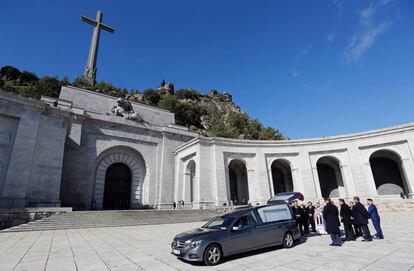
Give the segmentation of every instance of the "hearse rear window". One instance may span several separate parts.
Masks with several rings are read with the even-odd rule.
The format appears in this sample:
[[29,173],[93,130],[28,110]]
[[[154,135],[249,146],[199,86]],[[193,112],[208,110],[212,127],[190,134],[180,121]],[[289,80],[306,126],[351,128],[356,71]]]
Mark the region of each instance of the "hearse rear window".
[[262,208],[257,209],[257,211],[263,223],[267,223],[279,221],[284,220],[288,220],[292,218],[292,216],[288,206],[284,204],[280,204],[282,205],[267,206]]

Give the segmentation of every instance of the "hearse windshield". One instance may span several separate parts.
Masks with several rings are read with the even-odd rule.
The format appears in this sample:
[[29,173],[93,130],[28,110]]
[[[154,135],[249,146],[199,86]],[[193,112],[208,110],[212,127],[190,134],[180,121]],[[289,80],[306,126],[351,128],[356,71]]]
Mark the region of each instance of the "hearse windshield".
[[226,230],[231,224],[234,220],[235,219],[233,216],[225,215],[227,216],[223,216],[214,218],[207,223],[201,228],[215,229]]

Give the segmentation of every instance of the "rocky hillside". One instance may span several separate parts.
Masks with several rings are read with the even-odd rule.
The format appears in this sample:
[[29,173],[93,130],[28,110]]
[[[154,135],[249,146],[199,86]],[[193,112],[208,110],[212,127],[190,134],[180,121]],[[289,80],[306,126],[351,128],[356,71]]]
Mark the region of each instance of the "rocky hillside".
[[250,118],[247,113],[243,112],[240,107],[233,103],[231,94],[226,92],[220,92],[216,90],[211,90],[206,94],[194,89],[183,89],[175,90],[173,83],[167,83],[163,80],[158,87],[149,89],[143,91],[118,88],[109,83],[101,81],[93,86],[89,86],[86,81],[79,77],[72,82],[66,78],[60,79],[56,77],[52,77],[46,76],[39,78],[34,73],[26,71],[20,71],[16,68],[10,66],[6,66],[0,69],[0,89],[20,95],[39,99],[42,95],[54,97],[58,97],[62,85],[71,85],[84,88],[118,97],[123,96],[129,100],[154,106],[169,110],[175,114],[177,123],[186,126],[191,130],[207,136],[213,136],[231,138],[272,140],[279,139],[287,139],[278,130],[271,127],[264,127],[258,120]]

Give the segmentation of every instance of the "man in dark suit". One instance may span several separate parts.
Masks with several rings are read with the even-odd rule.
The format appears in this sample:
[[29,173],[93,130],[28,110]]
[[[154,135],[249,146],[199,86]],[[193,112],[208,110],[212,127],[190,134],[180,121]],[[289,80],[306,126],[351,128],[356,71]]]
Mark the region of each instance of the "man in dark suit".
[[308,206],[306,207],[309,217],[309,222],[312,228],[312,232],[316,233],[315,218],[314,216],[315,212],[315,208],[312,203],[313,202],[308,202]]
[[305,234],[309,234],[309,215],[307,210],[304,204],[302,204],[299,209],[300,217],[300,219],[299,217],[301,231]]
[[373,202],[373,200],[371,199],[367,199],[368,208],[368,212],[369,216],[372,221],[374,227],[376,231],[376,233],[374,236],[375,238],[380,239],[384,239],[383,233],[380,224],[380,216],[379,216],[377,208]]
[[340,209],[340,215],[342,222],[344,226],[345,234],[345,241],[353,241],[355,240],[355,236],[352,223],[351,216],[351,211],[350,207],[346,204],[344,199],[339,199]]
[[303,235],[303,230],[300,223],[300,211],[298,205],[297,207],[298,202],[295,200],[291,202],[291,207],[293,216],[294,216],[298,226],[300,229],[301,235]]
[[354,200],[354,206],[352,210],[352,216],[354,219],[354,224],[358,226],[362,230],[363,236],[364,239],[361,241],[372,241],[372,237],[369,230],[368,225],[369,214],[365,207],[360,202],[360,201],[359,197],[354,197],[353,202]]
[[338,208],[334,205],[330,199],[326,199],[325,202],[326,204],[323,210],[323,215],[325,222],[326,228],[326,232],[331,235],[330,236],[332,241],[331,246],[340,246],[342,245],[342,241],[340,237],[340,231],[339,226],[340,224],[338,216],[339,215]]

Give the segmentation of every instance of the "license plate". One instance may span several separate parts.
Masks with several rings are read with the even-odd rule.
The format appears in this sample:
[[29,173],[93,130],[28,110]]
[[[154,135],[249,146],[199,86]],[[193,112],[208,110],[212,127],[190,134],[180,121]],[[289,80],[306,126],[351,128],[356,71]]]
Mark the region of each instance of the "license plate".
[[180,250],[174,249],[173,250],[173,254],[178,255],[180,255]]

